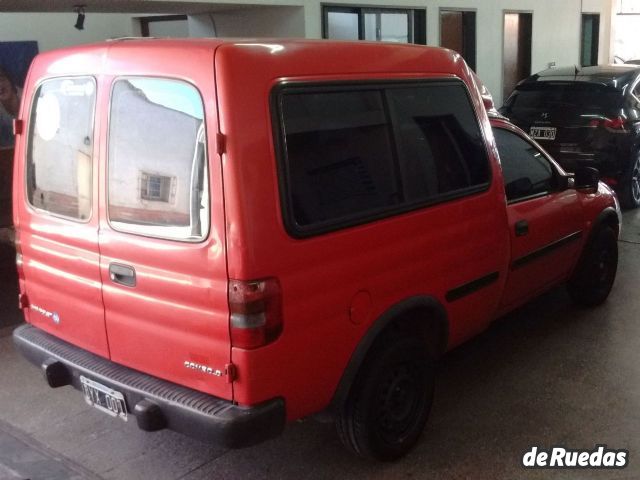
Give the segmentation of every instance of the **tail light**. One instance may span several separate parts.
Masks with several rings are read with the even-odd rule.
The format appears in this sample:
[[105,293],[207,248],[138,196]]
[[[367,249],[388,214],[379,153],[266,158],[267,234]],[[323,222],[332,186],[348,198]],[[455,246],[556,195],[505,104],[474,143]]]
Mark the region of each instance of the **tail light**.
[[268,344],[277,339],[282,330],[282,311],[281,290],[279,282],[275,277],[252,281],[230,280],[228,296],[231,321],[230,329],[232,346],[245,349],[254,349]]
[[590,121],[589,126],[592,127],[596,127],[601,126],[609,130],[613,131],[622,132],[626,131],[625,126],[626,123],[624,118],[620,116],[612,119],[608,118],[595,118]]
[[18,309],[23,310],[29,308],[29,301],[27,296],[24,290],[24,283],[25,277],[24,273],[23,258],[21,248],[19,231],[17,229],[15,232],[15,238],[14,242],[16,251],[16,267],[18,278],[19,291],[18,298]]

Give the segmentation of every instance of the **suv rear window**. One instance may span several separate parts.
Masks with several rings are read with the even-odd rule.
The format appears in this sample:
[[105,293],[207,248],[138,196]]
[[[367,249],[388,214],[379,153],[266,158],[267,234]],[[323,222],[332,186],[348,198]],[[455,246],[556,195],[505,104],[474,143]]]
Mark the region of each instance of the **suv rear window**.
[[607,112],[622,107],[623,97],[621,92],[612,88],[607,88],[600,85],[589,84],[582,82],[541,82],[534,85],[519,86],[505,104],[510,110],[526,109],[547,110],[568,108],[603,112]]
[[92,201],[93,141],[93,132],[95,101],[95,80],[90,77],[76,77],[45,80],[39,87],[33,101],[27,156],[27,195],[30,204],[40,210],[75,220],[85,221],[90,218]]
[[488,186],[490,171],[482,136],[465,87],[459,81],[377,85],[283,86],[275,95],[280,126],[280,162],[287,229],[295,236],[307,236],[365,222],[432,203],[476,192]]

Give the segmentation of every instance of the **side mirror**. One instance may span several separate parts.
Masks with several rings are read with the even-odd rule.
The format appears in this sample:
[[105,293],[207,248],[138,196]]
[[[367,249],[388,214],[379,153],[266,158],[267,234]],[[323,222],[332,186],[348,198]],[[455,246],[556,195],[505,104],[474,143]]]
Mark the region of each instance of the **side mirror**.
[[600,174],[597,168],[590,167],[577,167],[575,173],[575,188],[578,189],[597,190],[600,178]]

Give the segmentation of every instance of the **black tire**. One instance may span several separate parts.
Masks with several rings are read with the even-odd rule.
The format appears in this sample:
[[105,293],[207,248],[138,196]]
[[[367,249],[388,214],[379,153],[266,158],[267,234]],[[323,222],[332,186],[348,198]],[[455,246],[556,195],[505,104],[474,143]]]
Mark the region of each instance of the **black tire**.
[[622,184],[619,191],[620,193],[619,197],[622,208],[631,209],[638,208],[640,205],[640,151],[636,151],[633,155],[628,168],[621,180]]
[[383,461],[393,461],[405,455],[417,442],[423,430],[431,408],[434,386],[434,362],[428,353],[424,342],[406,335],[383,338],[375,344],[362,365],[345,403],[337,416],[336,425],[341,440],[348,449],[362,457]]
[[567,285],[569,294],[576,303],[585,306],[596,306],[601,304],[607,299],[616,277],[618,258],[618,246],[616,232],[610,227],[605,226],[599,228],[593,235]]

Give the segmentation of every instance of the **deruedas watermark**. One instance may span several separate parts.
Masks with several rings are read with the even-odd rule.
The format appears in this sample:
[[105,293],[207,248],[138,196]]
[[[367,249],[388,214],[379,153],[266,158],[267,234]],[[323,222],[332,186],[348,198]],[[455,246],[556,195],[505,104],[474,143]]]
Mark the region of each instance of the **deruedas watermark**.
[[546,449],[537,446],[533,446],[523,454],[522,462],[524,468],[571,469],[622,469],[628,466],[629,460],[629,452],[625,449],[612,450],[605,445],[598,444],[593,450],[581,449],[572,449],[562,446],[556,446]]

